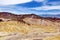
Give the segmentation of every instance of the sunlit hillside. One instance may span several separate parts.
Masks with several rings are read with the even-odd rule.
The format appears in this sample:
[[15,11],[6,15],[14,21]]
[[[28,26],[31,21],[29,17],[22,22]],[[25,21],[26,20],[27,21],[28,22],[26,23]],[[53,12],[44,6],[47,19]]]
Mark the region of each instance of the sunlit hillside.
[[21,38],[23,38],[27,36],[29,37],[26,39],[28,40],[28,38],[32,38],[32,40],[35,38],[40,37],[41,39],[41,35],[43,39],[45,35],[46,36],[49,36],[47,37],[54,35],[59,35],[59,34],[58,30],[59,32],[58,27],[54,26],[50,26],[42,25],[30,24],[29,25],[26,23],[15,21],[6,21],[4,22],[0,22],[0,32],[7,33],[7,34],[12,33],[20,33],[18,34],[25,36]]
[[31,14],[17,15],[5,12],[1,12],[0,15],[0,40],[60,40],[60,19],[58,18],[54,18],[46,17],[46,18],[38,16],[39,15]]

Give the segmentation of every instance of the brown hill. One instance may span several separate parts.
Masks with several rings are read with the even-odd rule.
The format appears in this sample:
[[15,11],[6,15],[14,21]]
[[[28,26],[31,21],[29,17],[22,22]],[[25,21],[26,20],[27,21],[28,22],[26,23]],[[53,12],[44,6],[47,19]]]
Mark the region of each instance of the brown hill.
[[[2,37],[3,35],[2,39],[9,40],[19,40],[17,39],[26,40],[24,39],[29,40],[31,39],[32,40],[53,40],[57,39],[55,40],[60,40],[60,19],[58,18],[48,18],[50,17],[47,18],[41,17],[37,15],[33,14],[30,14],[18,15],[6,12],[0,12],[0,21],[6,21],[4,22],[0,22],[0,38],[2,34]],[[27,25],[28,24],[30,25]],[[1,33],[2,32],[4,33]],[[4,34],[5,34],[5,35],[4,36]]]
[[18,15],[6,12],[0,12],[0,18],[10,19],[14,20],[18,20],[18,21],[28,17],[31,18],[42,18],[39,16],[34,14],[30,14]]
[[22,14],[20,15],[14,14],[7,12],[0,12],[0,21],[7,21],[11,20],[18,21],[29,24],[40,24],[45,23],[45,20],[47,25],[47,22],[60,22],[60,18],[56,18],[46,17],[41,17],[37,15],[33,14]]
[[18,15],[7,12],[0,12],[0,18],[8,19],[15,20],[19,21],[24,19],[25,18],[30,18],[37,19],[41,19],[52,20],[50,21],[54,20],[55,21],[60,20],[59,18],[55,18],[47,17],[43,18],[45,17],[41,17],[37,15],[33,14],[26,14]]

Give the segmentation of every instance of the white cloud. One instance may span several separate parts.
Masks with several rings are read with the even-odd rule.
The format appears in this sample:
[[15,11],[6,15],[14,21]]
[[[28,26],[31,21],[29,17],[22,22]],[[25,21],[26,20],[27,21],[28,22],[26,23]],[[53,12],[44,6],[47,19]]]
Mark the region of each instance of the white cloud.
[[33,0],[0,0],[0,5],[5,5],[16,4],[28,2]]
[[[52,10],[56,9],[60,10],[60,1],[58,2],[54,1],[56,2],[48,2],[48,0],[35,0],[38,1],[43,2],[43,6],[38,7],[34,8],[30,8],[32,9],[39,10]],[[47,4],[52,4],[52,6],[48,6]]]
[[44,6],[40,7],[32,8],[30,9],[41,10],[51,10],[56,9],[60,9],[60,6]]

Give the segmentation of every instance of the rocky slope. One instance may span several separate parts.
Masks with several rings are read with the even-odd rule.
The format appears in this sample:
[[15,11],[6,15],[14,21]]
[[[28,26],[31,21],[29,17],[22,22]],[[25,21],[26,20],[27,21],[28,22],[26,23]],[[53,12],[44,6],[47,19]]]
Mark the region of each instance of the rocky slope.
[[[33,14],[29,14],[19,15],[13,14],[6,12],[0,12],[0,34],[1,38],[0,39],[3,40],[60,40],[60,19],[58,18],[47,18],[41,17],[37,15]],[[3,39],[2,37],[3,35]]]

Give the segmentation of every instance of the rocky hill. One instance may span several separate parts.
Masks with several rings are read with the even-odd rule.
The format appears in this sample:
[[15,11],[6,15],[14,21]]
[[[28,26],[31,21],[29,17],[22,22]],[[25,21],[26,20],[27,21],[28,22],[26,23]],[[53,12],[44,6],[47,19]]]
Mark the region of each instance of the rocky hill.
[[[32,14],[28,14],[18,15],[6,12],[0,12],[0,38],[1,36],[0,40],[49,40],[47,39],[52,40],[60,40],[60,19],[58,18],[52,18],[46,17],[46,18],[38,16],[39,15]],[[3,37],[3,38],[2,39],[2,37]]]
[[[47,24],[49,24],[47,22],[51,22],[52,23],[56,22],[60,22],[60,18],[56,18],[46,17],[41,17],[37,15],[33,14],[25,14],[19,15],[6,12],[0,12],[0,21],[7,21],[12,20],[21,22],[31,24],[29,23],[34,24],[40,24],[45,22]],[[44,22],[43,22],[43,21],[44,21]]]
[[31,14],[25,14],[19,15],[7,12],[0,12],[0,20],[1,18],[4,19],[8,19],[18,21],[20,21],[26,18],[38,19],[45,20],[56,21],[60,21],[60,19],[58,18],[45,17],[40,17],[39,15]]

